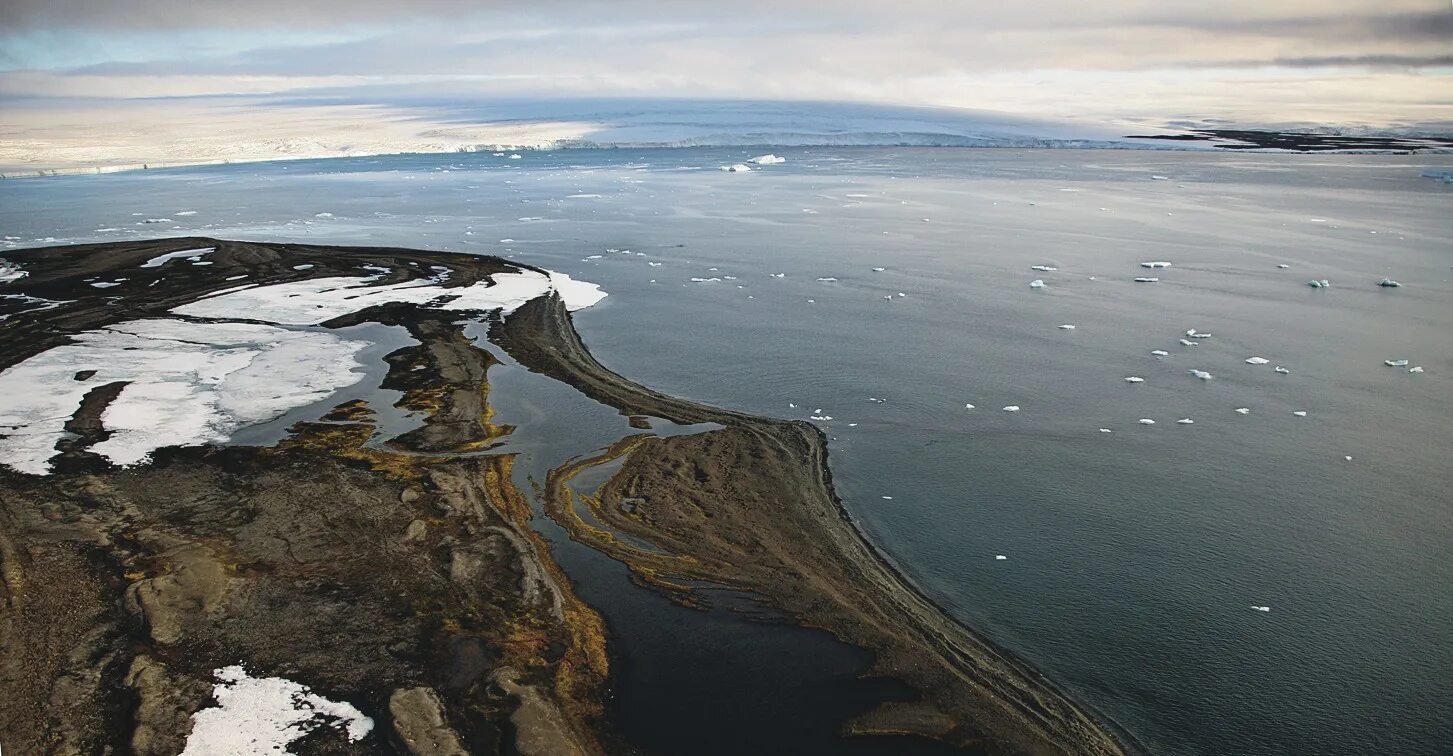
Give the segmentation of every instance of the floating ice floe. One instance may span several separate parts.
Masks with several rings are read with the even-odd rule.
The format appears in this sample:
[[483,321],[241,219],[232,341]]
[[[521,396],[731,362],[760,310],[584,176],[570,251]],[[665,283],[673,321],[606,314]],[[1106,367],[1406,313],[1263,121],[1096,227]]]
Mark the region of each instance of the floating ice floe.
[[1139,424],[1146,425],[1155,425],[1155,420],[1148,418],[1142,418],[1138,420]]
[[970,403],[966,403],[965,405],[965,409],[974,409],[975,407],[976,406]]
[[1386,366],[1393,367],[1405,367],[1409,365],[1409,360],[1405,359],[1396,359],[1394,360],[1385,360],[1384,362]]
[[1282,366],[1274,366],[1274,372],[1281,374],[1290,374],[1290,370]]
[[[238,428],[272,419],[291,409],[317,401],[363,378],[353,357],[369,344],[326,333],[287,330],[266,325],[153,319],[126,322],[76,335],[72,343],[52,348],[0,372],[0,425],[7,435],[0,439],[0,461],[22,473],[47,474],[57,443],[68,435],[65,426],[92,387],[123,381],[127,384],[100,416],[107,437],[91,446],[90,451],[122,466],[142,463],[161,446],[221,443]],[[74,380],[81,371],[95,371],[88,381]]]
[[887,269],[883,267],[873,267],[872,270],[874,272],[883,272]]
[[330,212],[320,212],[316,213],[314,217],[322,219],[326,219],[333,218],[334,214]]
[[1190,375],[1202,380],[1210,380],[1214,377],[1209,372],[1197,369],[1192,369],[1187,371]]
[[312,264],[300,264],[292,266],[294,270],[303,271],[311,269],[316,266]]
[[1277,264],[1276,268],[1283,269],[1288,269],[1290,266],[1287,264]]
[[156,268],[173,259],[185,258],[194,262],[201,257],[215,251],[215,247],[199,248],[180,250],[163,254],[150,259],[138,267],[145,268]]
[[751,172],[753,169],[749,165],[742,163],[739,163],[727,166],[722,166],[718,169],[725,172]]
[[1409,373],[1423,373],[1425,369],[1421,366],[1416,366],[1409,368]]
[[1254,605],[1250,607],[1253,611],[1264,612],[1270,612],[1271,608],[1268,606],[1260,606]]
[[1195,331],[1197,330],[1193,328],[1188,330],[1184,333],[1186,337],[1192,339],[1202,339],[1211,338],[1212,334],[1208,332],[1203,333]]
[[1041,279],[1035,279],[1029,283],[1030,288],[1042,288],[1046,286],[1045,282]]
[[1177,421],[1178,424],[1188,425],[1189,424],[1194,424],[1194,420],[1190,418],[1183,418]]
[[513,153],[508,156],[508,159],[515,160],[523,159],[521,155],[517,153]]
[[1150,352],[1153,356],[1160,357],[1164,357],[1169,355],[1168,351],[1162,350],[1153,350]]
[[1250,412],[1249,408],[1241,407],[1234,410],[1237,414],[1246,415]]
[[880,497],[884,500],[887,500],[892,501],[894,497],[892,496],[884,495]]
[[1151,175],[1151,180],[1165,181],[1170,180],[1169,177],[1161,175]]
[[1057,327],[1062,330],[1075,330],[1076,326],[1072,324],[1062,324]]
[[1171,263],[1166,261],[1150,261],[1146,262],[1141,262],[1139,266],[1151,269],[1163,268],[1167,268],[1171,266]]
[[287,753],[289,745],[330,722],[337,722],[349,743],[361,740],[373,730],[374,722],[350,703],[330,700],[312,692],[308,687],[280,677],[252,678],[240,665],[215,669],[214,674],[219,683],[211,690],[216,706],[201,709],[192,715],[192,725],[181,756],[211,756],[217,754],[236,756],[258,756]]
[[1385,277],[1378,282],[1378,285],[1384,287],[1399,287],[1402,285],[1400,283],[1390,278]]
[[833,420],[833,416],[823,415],[811,415],[810,419],[818,421],[828,421]]
[[1002,561],[1008,559],[1007,555],[998,554],[994,556],[996,561]]
[[198,211],[192,210],[187,210],[174,213],[174,215],[181,217],[184,216],[189,216],[196,215]]
[[1199,346],[1199,342],[1188,340],[1190,339],[1182,338],[1178,340],[1182,345],[1190,347]]
[[1009,405],[1002,408],[1004,412],[1019,412],[1021,408],[1017,405]]
[[4,259],[0,259],[0,284],[13,282],[21,279],[27,276],[28,272],[24,270],[14,263]]
[[1253,356],[1244,360],[1245,363],[1253,365],[1258,365],[1267,364],[1270,362],[1268,359],[1257,356]]
[[1053,266],[1043,265],[1031,265],[1031,270],[1042,272],[1053,272],[1058,270],[1058,268]]
[[839,280],[835,277],[818,277],[816,280],[819,282],[836,282]]
[[149,218],[139,222],[138,225],[147,224],[169,223],[174,222],[171,218]]
[[780,279],[785,278],[785,273],[774,273],[768,275],[771,277]]
[[1100,428],[1097,430],[1101,433],[1110,433],[1114,432],[1111,429],[1107,428]]
[[1156,277],[1137,277],[1133,280],[1136,282],[1140,282],[1144,283],[1151,282],[1158,282],[1160,278]]
[[100,281],[91,283],[90,286],[97,288],[109,288],[119,286],[124,279],[120,279],[116,281]]
[[1302,409],[1297,411],[1293,411],[1292,414],[1299,417],[1306,417],[1308,413]]
[[1313,288],[1323,288],[1330,287],[1330,282],[1326,279],[1317,280],[1315,279],[1308,282],[1308,285]]
[[1124,378],[1125,382],[1134,384],[1143,382],[1145,380],[1141,377],[1135,376],[1128,376]]
[[769,165],[785,163],[786,159],[772,154],[767,154],[749,159],[748,163],[759,165]]

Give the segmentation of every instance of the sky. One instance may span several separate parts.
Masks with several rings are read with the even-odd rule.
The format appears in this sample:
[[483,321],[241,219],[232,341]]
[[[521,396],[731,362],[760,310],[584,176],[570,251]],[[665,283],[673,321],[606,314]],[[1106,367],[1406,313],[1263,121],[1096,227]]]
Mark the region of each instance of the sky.
[[22,101],[74,102],[186,97],[202,104],[218,96],[337,97],[354,103],[405,98],[577,97],[728,98],[837,101],[986,109],[1049,117],[1089,117],[1148,124],[1215,118],[1242,125],[1322,124],[1453,129],[1453,4],[1448,0],[1033,0],[982,2],[978,0],[770,0],[718,1],[446,0],[3,0],[0,4],[0,105]]

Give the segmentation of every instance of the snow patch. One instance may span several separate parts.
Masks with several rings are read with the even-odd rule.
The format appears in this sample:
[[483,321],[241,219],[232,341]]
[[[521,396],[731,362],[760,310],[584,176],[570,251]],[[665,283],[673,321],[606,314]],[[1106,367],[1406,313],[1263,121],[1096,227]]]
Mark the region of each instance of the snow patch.
[[163,254],[152,258],[140,266],[142,268],[155,268],[160,267],[168,261],[180,258],[189,258],[200,257],[215,251],[215,247],[202,248],[181,250]]
[[[144,463],[158,447],[224,442],[238,428],[270,420],[293,408],[309,404],[361,379],[353,357],[368,344],[325,333],[291,331],[264,325],[233,323],[197,323],[175,320],[135,320],[76,335],[74,343],[54,348],[0,371],[0,463],[24,473],[47,475],[57,442],[66,437],[65,424],[91,389],[116,381],[127,384],[100,417],[108,436],[89,450],[123,466]],[[96,373],[82,382],[74,376],[88,369]]]
[[330,720],[335,720],[341,725],[348,742],[357,742],[373,731],[374,721],[351,704],[330,700],[312,692],[308,687],[279,677],[253,678],[240,666],[235,665],[214,670],[218,682],[211,693],[219,705],[197,711],[192,717],[193,727],[181,756],[245,756],[288,753],[287,746]]

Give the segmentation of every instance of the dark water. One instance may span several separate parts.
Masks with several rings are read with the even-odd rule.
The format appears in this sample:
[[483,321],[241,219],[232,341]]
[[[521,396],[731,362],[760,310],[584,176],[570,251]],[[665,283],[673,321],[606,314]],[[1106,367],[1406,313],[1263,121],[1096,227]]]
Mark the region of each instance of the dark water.
[[[601,284],[612,296],[575,321],[604,364],[664,392],[759,413],[799,418],[822,408],[839,492],[876,541],[937,600],[1122,725],[1157,753],[1441,753],[1453,739],[1453,336],[1453,188],[1418,177],[1423,168],[1453,166],[1451,157],[1222,155],[1076,151],[838,149],[777,151],[790,162],[745,175],[715,170],[751,155],[738,150],[614,151],[529,154],[514,162],[478,155],[318,161],[0,182],[0,232],[25,245],[191,233],[237,238],[401,245],[512,255]],[[629,680],[617,693],[645,723],[633,738],[670,752],[693,727],[745,733],[720,749],[742,751],[776,711],[760,704],[795,680],[819,680],[818,711],[847,710],[889,690],[844,683],[863,660],[829,642],[811,669],[791,666],[810,632],[737,621],[724,663],[691,656],[695,638],[732,624],[686,613],[679,628],[645,606],[663,599],[627,586],[614,563],[566,543],[559,554],[580,575],[587,599],[614,606]],[[701,675],[740,672],[741,690],[715,694],[742,701],[737,728],[693,720],[688,713],[735,706],[667,694]],[[1190,327],[1215,334],[1192,349],[1177,342]],[[1382,364],[1403,357],[1427,370],[1419,375]],[[1154,273],[1136,265],[1166,259],[1174,266]],[[1385,275],[1405,284],[1394,290],[1373,285]],[[178,229],[137,220],[170,216]],[[759,667],[739,661],[762,648]]]

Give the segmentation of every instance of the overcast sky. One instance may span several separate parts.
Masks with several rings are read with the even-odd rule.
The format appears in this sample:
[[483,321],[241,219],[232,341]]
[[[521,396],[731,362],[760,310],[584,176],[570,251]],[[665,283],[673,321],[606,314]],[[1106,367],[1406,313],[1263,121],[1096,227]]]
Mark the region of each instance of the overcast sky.
[[1448,0],[1029,0],[985,2],[962,0],[753,0],[731,3],[684,0],[588,2],[577,0],[413,0],[0,0],[0,97],[142,97],[252,93],[369,93],[374,96],[606,95],[838,100],[985,108],[1035,114],[1159,120],[1214,116],[1252,124],[1303,121],[1384,124],[1453,121],[1453,7]]

